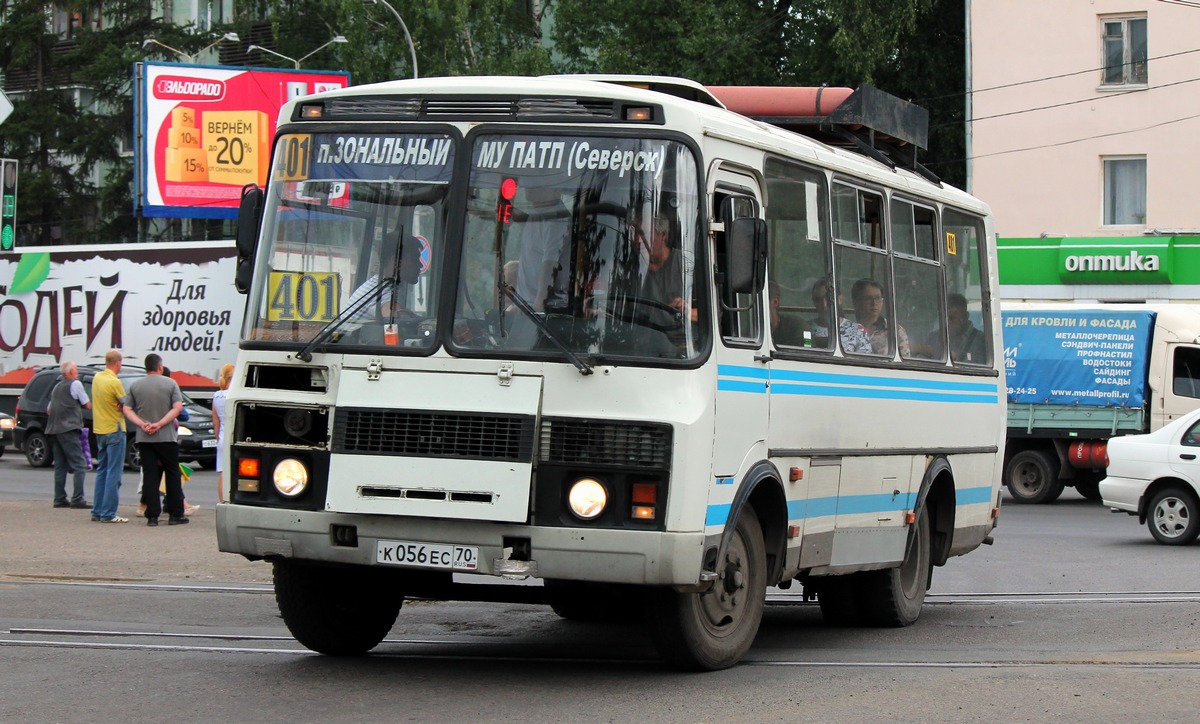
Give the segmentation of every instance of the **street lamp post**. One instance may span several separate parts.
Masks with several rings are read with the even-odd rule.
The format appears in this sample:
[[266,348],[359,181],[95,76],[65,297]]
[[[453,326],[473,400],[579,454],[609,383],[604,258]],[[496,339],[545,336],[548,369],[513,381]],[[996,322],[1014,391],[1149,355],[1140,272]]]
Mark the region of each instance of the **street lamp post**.
[[408,29],[403,19],[393,6],[386,0],[363,0],[365,5],[373,5],[380,3],[384,5],[393,14],[400,24],[404,33],[410,52],[414,79],[419,77],[415,47]]
[[227,32],[204,48],[192,54],[186,53],[152,38],[145,39],[142,44],[143,49],[147,48],[151,45],[156,45],[171,51],[184,58],[190,63],[194,63],[196,58],[208,50],[223,42],[240,42],[240,36],[235,32]]
[[345,37],[339,34],[327,42],[305,55],[297,59],[292,58],[265,47],[256,44],[252,44],[248,47],[247,52],[260,51],[285,59],[293,63],[295,69],[300,69],[301,63],[308,58],[332,44],[337,43],[347,43],[348,41]]

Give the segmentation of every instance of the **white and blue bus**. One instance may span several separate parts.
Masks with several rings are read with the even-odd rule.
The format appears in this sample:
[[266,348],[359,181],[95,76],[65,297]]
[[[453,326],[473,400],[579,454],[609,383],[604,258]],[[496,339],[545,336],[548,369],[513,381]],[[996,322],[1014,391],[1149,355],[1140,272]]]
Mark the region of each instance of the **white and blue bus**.
[[[903,626],[917,620],[935,568],[989,540],[998,512],[1005,418],[992,221],[986,204],[940,182],[916,161],[928,116],[878,90],[710,88],[664,77],[427,78],[361,86],[294,100],[282,108],[268,187],[245,187],[239,219],[237,286],[249,295],[227,412],[231,432],[224,457],[229,502],[217,508],[219,549],[271,562],[281,614],[296,639],[313,650],[334,655],[363,654],[384,640],[406,597],[541,601],[568,619],[646,616],[664,658],[682,669],[718,669],[736,664],[755,641],[769,587],[801,586],[837,624]],[[543,585],[473,585],[482,577],[538,580]]]

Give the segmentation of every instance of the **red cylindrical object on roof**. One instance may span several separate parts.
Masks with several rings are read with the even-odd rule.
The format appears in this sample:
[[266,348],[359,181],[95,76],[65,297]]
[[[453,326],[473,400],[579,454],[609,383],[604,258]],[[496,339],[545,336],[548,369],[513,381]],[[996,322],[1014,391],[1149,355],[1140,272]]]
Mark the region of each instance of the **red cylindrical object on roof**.
[[758,86],[707,86],[708,90],[730,110],[748,117],[815,117],[826,116],[841,104],[855,90],[844,87],[780,87]]

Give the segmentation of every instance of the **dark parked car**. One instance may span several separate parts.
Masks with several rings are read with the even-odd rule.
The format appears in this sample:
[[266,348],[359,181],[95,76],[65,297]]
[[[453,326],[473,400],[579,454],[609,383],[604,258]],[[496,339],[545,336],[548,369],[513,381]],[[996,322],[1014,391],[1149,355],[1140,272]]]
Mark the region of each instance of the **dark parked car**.
[[0,456],[3,456],[6,447],[14,443],[14,438],[15,418],[7,413],[0,412]]
[[[16,413],[15,444],[18,450],[23,451],[30,465],[37,467],[46,467],[53,463],[52,448],[44,432],[47,421],[47,409],[51,391],[62,377],[59,366],[40,368],[29,381],[18,399]],[[189,419],[179,425],[180,461],[186,462],[194,461],[202,467],[211,468],[215,466],[216,446],[217,442],[213,432],[211,412],[184,395],[184,406]],[[136,469],[140,467],[140,457],[137,447],[133,444],[134,432],[131,425],[127,425],[129,440],[126,451],[126,467]],[[103,366],[81,366],[79,368],[79,377],[90,400],[92,381],[96,374],[103,370]],[[119,375],[126,389],[136,380],[146,374],[142,368],[125,365]],[[92,410],[84,410],[84,426],[91,428]],[[91,457],[96,458],[96,437],[91,435]]]

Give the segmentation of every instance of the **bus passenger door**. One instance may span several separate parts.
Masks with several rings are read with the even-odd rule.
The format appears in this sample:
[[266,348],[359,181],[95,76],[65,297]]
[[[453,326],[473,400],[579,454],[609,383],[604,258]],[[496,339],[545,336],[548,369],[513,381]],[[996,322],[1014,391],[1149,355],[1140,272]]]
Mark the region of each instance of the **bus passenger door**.
[[735,219],[760,218],[761,205],[757,181],[748,175],[718,171],[713,198],[714,216],[724,227],[713,234],[717,279],[715,290],[718,334],[713,352],[718,368],[715,436],[713,450],[713,472],[718,484],[711,503],[728,503],[736,492],[736,476],[748,460],[750,464],[767,457],[765,446],[767,430],[770,356],[764,349],[762,293],[734,293],[728,284],[729,256],[727,249],[728,233]]

